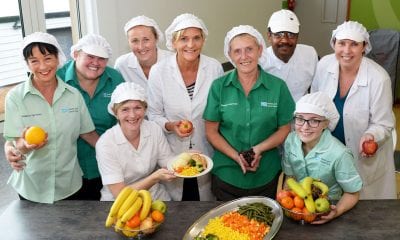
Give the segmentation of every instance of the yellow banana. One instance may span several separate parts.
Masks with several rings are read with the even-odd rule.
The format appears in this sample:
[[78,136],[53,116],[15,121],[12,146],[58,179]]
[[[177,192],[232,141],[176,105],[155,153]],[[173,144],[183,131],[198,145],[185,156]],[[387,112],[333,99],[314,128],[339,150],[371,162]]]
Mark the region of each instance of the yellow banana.
[[306,192],[300,184],[293,178],[288,178],[286,181],[287,184],[290,189],[294,191],[297,195],[303,199],[307,198],[307,194]]
[[320,181],[316,181],[314,180],[312,184],[316,187],[321,190],[322,193],[321,194],[322,196],[326,196],[327,195],[329,191],[329,187],[324,183]]
[[132,206],[138,197],[139,195],[137,190],[133,189],[133,190],[123,203],[118,212],[117,218],[121,218],[124,213]]
[[304,200],[305,206],[307,210],[311,213],[315,213],[316,209],[315,210],[315,205],[314,201],[312,197],[312,195],[307,195],[307,196]]
[[126,225],[124,224],[129,220],[141,209],[143,201],[142,198],[138,197],[133,205],[123,214],[121,218],[119,218],[117,222],[120,221],[122,225]]
[[140,213],[140,219],[141,221],[145,219],[148,215],[150,211],[151,207],[152,200],[151,193],[147,190],[139,190],[139,195],[143,200],[143,204],[142,209]]
[[128,196],[129,196],[133,189],[131,187],[127,186],[125,187],[124,187],[118,195],[111,207],[108,215],[106,221],[105,225],[106,227],[110,227],[114,222],[120,208]]
[[308,176],[304,178],[300,183],[300,184],[306,192],[308,196],[309,195],[312,194],[312,184],[314,179],[312,177]]

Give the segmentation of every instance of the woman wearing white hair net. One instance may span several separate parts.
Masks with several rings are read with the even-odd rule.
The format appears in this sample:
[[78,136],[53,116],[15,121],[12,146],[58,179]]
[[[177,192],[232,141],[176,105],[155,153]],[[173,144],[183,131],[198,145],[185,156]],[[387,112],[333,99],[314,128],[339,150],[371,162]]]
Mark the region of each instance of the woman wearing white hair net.
[[333,102],[328,95],[322,92],[316,92],[302,96],[296,104],[296,109],[294,113],[294,123],[295,131],[291,132],[285,141],[284,148],[284,155],[282,163],[283,172],[288,176],[294,176],[299,182],[309,176],[315,179],[319,179],[329,187],[329,199],[338,201],[337,205],[332,205],[330,213],[314,220],[312,224],[320,224],[325,223],[341,215],[352,208],[358,202],[359,196],[359,192],[362,187],[362,182],[355,165],[353,161],[351,150],[338,140],[332,136],[330,131],[334,129],[339,119],[339,114]]
[[108,105],[108,111],[117,118],[118,122],[116,125],[108,130],[101,136],[96,145],[96,155],[98,162],[102,180],[104,186],[101,192],[101,201],[110,201],[115,199],[124,187],[129,185],[136,189],[147,189],[151,192],[153,199],[171,200],[170,196],[160,181],[170,181],[176,178],[173,172],[161,167],[165,167],[168,161],[173,155],[162,130],[156,123],[144,119],[147,107],[145,91],[140,85],[133,83],[127,82],[119,85],[112,94],[110,103]]
[[163,35],[157,23],[152,19],[145,16],[138,16],[129,20],[124,27],[124,31],[126,34],[128,42],[131,52],[123,55],[117,58],[115,64],[115,68],[120,71],[126,81],[136,83],[142,86],[146,91],[147,87],[148,78],[151,67],[156,63],[173,54],[172,52],[161,49],[156,45],[163,41]]
[[228,32],[225,38],[224,51],[225,55],[237,69],[214,81],[209,92],[206,109],[203,116],[206,121],[206,133],[208,139],[215,149],[215,153],[213,157],[214,165],[212,172],[212,189],[218,200],[226,201],[245,196],[251,195],[275,197],[277,184],[281,169],[281,159],[278,148],[284,141],[290,130],[290,124],[294,107],[294,101],[284,81],[263,71],[258,64],[265,44],[261,34],[251,26],[241,25],[234,28]]
[[[51,34],[36,32],[24,38],[21,52],[25,60],[30,72],[28,80],[12,89],[7,95],[6,99],[4,129],[4,136],[7,140],[5,151],[14,169],[8,182],[18,193],[21,199],[25,199],[36,202],[49,203],[64,199],[76,199],[76,192],[82,187],[82,171],[77,160],[77,141],[79,136],[94,147],[99,135],[94,131],[94,126],[84,101],[79,91],[63,82],[56,74],[57,69],[65,61],[65,57],[56,39]],[[24,139],[27,128],[33,126],[38,126],[46,131],[46,140],[39,144],[30,144]],[[26,158],[25,164],[17,161]]]
[[[111,94],[118,84],[124,82],[122,75],[117,71],[111,67],[107,66],[108,61],[112,54],[111,46],[104,37],[96,34],[88,34],[81,38],[77,43],[72,46],[70,55],[73,59],[65,64],[62,68],[57,71],[57,75],[63,79],[68,84],[78,89],[82,95],[91,116],[97,132],[100,135],[110,128],[115,125],[116,121],[115,117],[109,114],[107,110],[107,104],[109,103]],[[95,149],[85,141],[79,138],[77,152],[80,165],[83,172],[83,185],[78,194],[80,200],[99,200],[101,196],[100,192],[103,186],[101,180],[97,164]]]
[[[206,100],[209,89],[213,80],[222,75],[223,71],[221,64],[216,60],[206,56],[201,53],[208,31],[202,20],[191,14],[185,13],[176,17],[166,31],[166,44],[169,49],[176,52],[173,56],[171,56],[153,66],[150,72],[148,85],[149,109],[148,115],[149,119],[158,123],[164,130],[167,136],[168,141],[175,154],[181,153],[193,148],[209,156],[212,154],[212,148],[207,141],[205,134],[204,120],[201,118],[206,104]],[[210,175],[207,174],[198,178],[186,179],[174,182],[172,188],[174,200],[213,200],[214,198],[211,192],[211,182]],[[181,120],[190,120],[193,124],[194,130],[187,133],[180,132],[179,127]]]
[[[365,28],[359,22],[349,21],[337,27],[332,34],[331,45],[335,53],[322,58],[318,64],[311,88],[312,92],[324,90],[333,100],[341,117],[336,128],[332,134],[353,151],[355,163],[363,181],[363,187],[360,193],[360,199],[396,199],[396,189],[393,146],[391,132],[394,127],[394,119],[392,115],[392,94],[390,77],[384,69],[372,60],[363,56],[370,51],[372,47],[369,40],[369,35]],[[377,142],[379,146],[377,153],[367,155],[362,146],[364,142],[369,140]]]

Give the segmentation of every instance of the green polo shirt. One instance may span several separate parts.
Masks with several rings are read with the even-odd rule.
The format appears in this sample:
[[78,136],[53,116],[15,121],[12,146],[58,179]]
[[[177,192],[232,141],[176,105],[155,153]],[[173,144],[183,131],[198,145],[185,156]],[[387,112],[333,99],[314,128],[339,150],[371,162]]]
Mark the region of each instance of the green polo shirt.
[[311,151],[305,156],[302,149],[302,143],[295,131],[291,132],[286,139],[284,146],[285,152],[282,164],[283,170],[287,176],[295,176],[297,180],[301,180],[308,176],[310,176],[316,179],[320,179],[329,186],[329,198],[335,200],[339,200],[343,193],[343,191],[352,193],[360,191],[362,186],[362,181],[356,169],[351,151],[336,138],[332,136],[330,131],[326,129],[322,133],[319,141]]
[[[289,91],[284,81],[272,75],[265,72],[259,67],[259,77],[248,96],[246,97],[237,75],[237,69],[215,80],[211,86],[207,101],[207,105],[203,114],[203,118],[208,121],[219,122],[219,129],[220,133],[232,147],[238,151],[246,150],[268,138],[277,131],[279,127],[287,124],[292,120],[295,104]],[[243,174],[241,168],[237,163],[221,152],[216,149],[213,157],[214,165],[212,172],[225,182],[242,189],[250,189],[260,187],[270,182],[281,169],[281,160],[277,147],[263,153],[258,170],[255,172],[249,172]]]
[[[82,96],[89,111],[95,126],[96,132],[100,135],[104,133],[108,129],[115,125],[116,121],[115,117],[108,113],[107,106],[110,101],[111,95],[117,85],[125,81],[119,72],[112,68],[107,66],[100,78],[94,94],[91,99],[89,95],[85,90],[83,90],[80,86],[75,69],[75,61],[68,61],[62,68],[57,71],[57,75],[68,84],[78,89]],[[95,149],[82,139],[78,138],[78,160],[84,174],[84,178],[91,179],[100,177],[100,175],[97,164]]]
[[21,172],[13,171],[8,181],[20,195],[29,200],[37,202],[50,203],[67,197],[79,190],[82,184],[82,173],[77,158],[77,140],[80,134],[87,133],[94,130],[94,125],[80,93],[74,88],[66,84],[60,79],[58,79],[58,84],[53,97],[53,103],[50,105],[39,91],[33,87],[30,79],[25,82],[20,84],[11,90],[7,95],[6,99],[4,129],[4,136],[8,141],[20,137],[22,132],[25,127],[36,125],[41,127],[48,133],[48,143],[43,147],[26,154],[26,167]]

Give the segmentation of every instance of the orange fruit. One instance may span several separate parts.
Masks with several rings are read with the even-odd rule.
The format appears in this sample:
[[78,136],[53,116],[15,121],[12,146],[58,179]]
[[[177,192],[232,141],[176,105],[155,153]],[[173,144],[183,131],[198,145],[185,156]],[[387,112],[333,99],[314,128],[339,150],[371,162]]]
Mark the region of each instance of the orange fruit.
[[37,126],[31,126],[25,133],[25,139],[28,144],[35,144],[37,145],[43,143],[46,137],[46,132],[41,128]]
[[153,210],[151,214],[152,219],[157,222],[163,222],[165,217],[164,218],[164,214],[160,211],[156,210]]
[[141,222],[140,217],[137,213],[135,216],[130,219],[130,220],[126,222],[126,225],[131,228],[134,228],[139,227]]
[[311,213],[306,209],[308,208],[304,208],[302,209],[303,213],[303,217],[304,221],[309,223],[314,221],[316,217],[316,214]]
[[302,215],[303,213],[302,209],[298,208],[299,207],[295,207],[290,210],[292,211],[290,215],[292,218],[293,219],[297,221],[301,220],[302,219]]
[[304,201],[301,197],[297,196],[295,196],[294,199],[294,206],[301,209],[304,208],[305,203],[304,202]]
[[288,209],[292,209],[294,206],[294,202],[292,198],[290,197],[283,197],[281,200],[281,204],[284,208]]

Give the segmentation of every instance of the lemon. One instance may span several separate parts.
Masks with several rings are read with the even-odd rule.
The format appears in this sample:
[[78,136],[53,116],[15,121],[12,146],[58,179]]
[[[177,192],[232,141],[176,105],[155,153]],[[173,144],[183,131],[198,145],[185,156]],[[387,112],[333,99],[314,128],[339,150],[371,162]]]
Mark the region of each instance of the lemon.
[[41,128],[37,126],[32,126],[26,131],[25,135],[25,139],[28,144],[40,144],[43,142],[44,142],[46,136],[46,132]]

